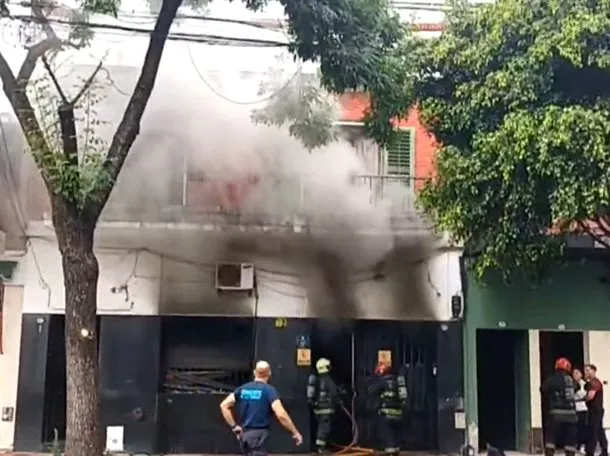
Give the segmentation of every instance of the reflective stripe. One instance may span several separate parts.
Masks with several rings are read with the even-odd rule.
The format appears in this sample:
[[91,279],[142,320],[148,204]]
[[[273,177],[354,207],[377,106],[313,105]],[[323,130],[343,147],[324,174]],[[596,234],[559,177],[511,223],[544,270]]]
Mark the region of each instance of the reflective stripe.
[[315,446],[324,446],[326,445],[326,441],[322,440],[318,440],[320,439],[316,440],[315,444],[317,445]]
[[396,447],[387,447],[389,448],[384,448],[384,451],[388,453],[392,453],[399,452],[400,450],[400,448]]
[[324,408],[326,409],[315,409],[314,412],[315,415],[324,415],[331,414],[333,413],[333,409],[329,408]]
[[550,415],[551,414],[560,415],[576,415],[576,413],[575,409],[553,409],[549,410]]
[[382,414],[390,415],[395,416],[402,416],[402,410],[398,409],[386,408],[382,408],[378,411]]
[[556,447],[557,446],[553,443],[545,443],[545,448],[551,449],[555,449]]
[[577,450],[577,448],[573,446],[565,446],[564,450],[567,452],[569,451],[573,452],[576,452]]

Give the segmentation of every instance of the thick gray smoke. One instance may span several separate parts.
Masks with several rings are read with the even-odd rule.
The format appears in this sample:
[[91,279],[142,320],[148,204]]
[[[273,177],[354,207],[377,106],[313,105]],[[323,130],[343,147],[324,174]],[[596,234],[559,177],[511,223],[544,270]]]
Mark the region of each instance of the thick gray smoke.
[[[163,65],[144,118],[141,133],[132,149],[104,215],[106,219],[155,220],[160,212],[169,222],[184,218],[182,204],[200,205],[199,220],[217,220],[211,212],[220,207],[239,214],[230,216],[237,222],[254,227],[272,226],[290,230],[296,226],[300,233],[298,242],[282,244],[279,256],[291,268],[299,271],[301,285],[306,289],[310,308],[314,315],[333,317],[355,317],[361,312],[355,299],[357,281],[388,280],[389,299],[402,307],[407,301],[419,307],[418,315],[426,315],[426,284],[422,281],[419,266],[429,256],[430,236],[422,229],[425,225],[414,213],[413,196],[404,183],[372,177],[379,172],[377,151],[371,141],[362,140],[357,147],[343,139],[310,152],[284,128],[254,125],[250,118],[254,105],[241,105],[226,101],[213,92],[198,78],[189,78]],[[136,76],[136,71],[121,74],[111,70],[112,84],[106,88],[105,98],[96,108],[97,114],[107,125],[99,128],[97,134],[107,138],[117,125],[128,98],[118,92],[131,93]],[[233,238],[227,234],[223,255],[244,261],[265,254],[261,236],[248,236],[239,233]],[[220,90],[235,99],[254,100],[259,81],[249,81],[250,89],[225,87]],[[201,182],[198,187],[184,185],[182,178],[186,163],[191,174]],[[239,201],[238,207],[231,206],[235,203],[232,193]],[[82,68],[84,77],[92,68]],[[402,308],[398,313],[406,316]]]

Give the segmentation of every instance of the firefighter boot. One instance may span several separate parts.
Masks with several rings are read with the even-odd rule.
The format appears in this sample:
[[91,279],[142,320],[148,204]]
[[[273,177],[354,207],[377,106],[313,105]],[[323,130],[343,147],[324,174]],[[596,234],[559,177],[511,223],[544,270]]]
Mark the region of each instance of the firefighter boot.
[[555,447],[554,445],[552,446],[546,443],[544,451],[544,456],[554,456],[555,452]]

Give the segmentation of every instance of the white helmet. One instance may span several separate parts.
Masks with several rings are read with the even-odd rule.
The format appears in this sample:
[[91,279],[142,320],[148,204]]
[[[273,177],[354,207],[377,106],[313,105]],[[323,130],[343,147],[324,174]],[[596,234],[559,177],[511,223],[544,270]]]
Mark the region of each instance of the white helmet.
[[331,365],[330,360],[329,360],[325,358],[320,358],[316,363],[316,370],[318,374],[327,373],[329,372]]

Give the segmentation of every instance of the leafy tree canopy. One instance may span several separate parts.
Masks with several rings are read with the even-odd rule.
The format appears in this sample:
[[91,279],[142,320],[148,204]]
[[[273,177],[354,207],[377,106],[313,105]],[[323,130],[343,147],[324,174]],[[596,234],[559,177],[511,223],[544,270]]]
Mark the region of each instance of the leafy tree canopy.
[[[474,257],[475,270],[481,275],[488,269],[502,269],[507,276],[516,271],[537,275],[561,252],[567,235],[579,227],[603,241],[599,234],[610,235],[610,48],[608,40],[610,25],[610,0],[498,0],[493,4],[475,8],[459,3],[448,16],[447,29],[439,39],[418,43],[407,68],[413,77],[408,84],[411,100],[419,104],[423,121],[440,143],[436,177],[421,193],[421,202],[442,229],[452,234]],[[586,220],[597,222],[595,231]]]

